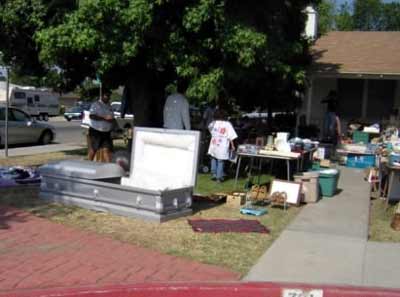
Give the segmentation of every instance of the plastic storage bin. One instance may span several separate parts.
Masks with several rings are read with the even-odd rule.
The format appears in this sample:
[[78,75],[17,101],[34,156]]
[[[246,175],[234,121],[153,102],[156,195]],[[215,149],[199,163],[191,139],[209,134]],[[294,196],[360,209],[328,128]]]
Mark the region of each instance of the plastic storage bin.
[[389,156],[389,164],[392,165],[398,165],[396,164],[400,163],[400,154],[398,153],[396,153],[392,152]]
[[305,172],[305,173],[298,175],[294,175],[294,178],[295,182],[298,182],[302,184],[302,190],[301,190],[303,198],[303,202],[310,203],[314,203],[318,201],[319,197],[319,172]]
[[319,171],[319,183],[322,196],[327,197],[331,197],[335,195],[337,191],[337,187],[340,173],[340,171],[336,169],[325,169],[327,170],[323,170]]
[[346,167],[363,169],[364,168],[375,167],[376,162],[376,158],[375,155],[354,154],[353,154],[350,154],[347,156]]
[[358,131],[354,131],[353,134],[353,142],[356,143],[362,143],[366,144],[369,143],[369,134],[365,132]]

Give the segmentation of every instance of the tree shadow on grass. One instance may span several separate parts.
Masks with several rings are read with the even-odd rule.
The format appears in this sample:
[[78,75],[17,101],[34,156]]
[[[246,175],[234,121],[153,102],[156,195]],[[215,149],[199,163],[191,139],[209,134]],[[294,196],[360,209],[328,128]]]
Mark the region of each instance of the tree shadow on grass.
[[217,201],[211,200],[209,197],[205,196],[195,196],[194,194],[193,199],[193,203],[192,208],[193,214],[195,214],[209,209],[214,208],[224,203],[225,203],[226,199],[222,199]]
[[13,223],[17,222],[18,223],[22,223],[27,221],[26,219],[29,215],[25,213],[20,212],[19,210],[8,207],[4,207],[3,205],[0,205],[0,231],[5,229],[9,229]]
[[0,199],[0,229],[8,229],[15,222],[21,223],[26,222],[31,214],[38,217],[49,219],[68,216],[78,210],[77,207],[62,205],[63,204],[53,203],[39,198],[37,193],[28,196],[26,195],[3,195]]

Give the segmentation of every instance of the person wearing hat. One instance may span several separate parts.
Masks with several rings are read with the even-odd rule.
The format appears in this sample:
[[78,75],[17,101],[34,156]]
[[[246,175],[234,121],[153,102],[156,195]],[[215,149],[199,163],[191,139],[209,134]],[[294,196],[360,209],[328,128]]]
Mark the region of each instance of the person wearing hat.
[[341,142],[341,126],[340,119],[337,112],[338,104],[338,96],[336,91],[331,90],[326,98],[320,102],[327,104],[327,112],[325,113],[323,127],[323,139],[328,142],[332,143],[335,146]]

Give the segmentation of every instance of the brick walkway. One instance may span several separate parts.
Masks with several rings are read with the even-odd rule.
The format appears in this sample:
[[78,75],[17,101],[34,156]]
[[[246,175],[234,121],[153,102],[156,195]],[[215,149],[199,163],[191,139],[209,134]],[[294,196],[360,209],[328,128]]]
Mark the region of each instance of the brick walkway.
[[239,279],[239,274],[214,266],[202,264],[192,261],[162,254],[95,234],[78,230],[42,219],[25,212],[10,208],[0,207],[0,291],[33,288],[64,287],[90,285],[125,284],[134,282],[153,281],[230,281]]

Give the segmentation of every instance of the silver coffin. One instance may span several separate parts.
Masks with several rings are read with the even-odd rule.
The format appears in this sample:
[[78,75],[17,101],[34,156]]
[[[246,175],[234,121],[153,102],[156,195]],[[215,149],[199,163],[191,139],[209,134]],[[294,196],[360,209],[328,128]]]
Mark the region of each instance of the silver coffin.
[[186,215],[191,214],[192,194],[196,180],[198,153],[200,133],[195,131],[171,130],[136,127],[134,131],[134,139],[132,153],[130,175],[123,178],[123,172],[117,165],[84,161],[63,161],[45,165],[40,168],[42,179],[40,197],[46,199],[100,211],[106,211],[121,215],[142,218],[160,222]]

